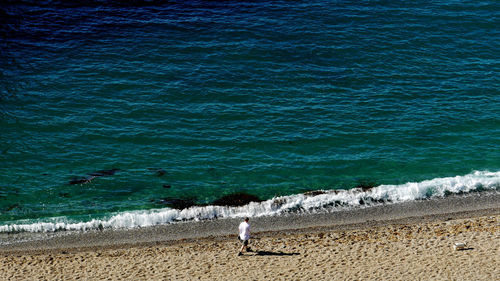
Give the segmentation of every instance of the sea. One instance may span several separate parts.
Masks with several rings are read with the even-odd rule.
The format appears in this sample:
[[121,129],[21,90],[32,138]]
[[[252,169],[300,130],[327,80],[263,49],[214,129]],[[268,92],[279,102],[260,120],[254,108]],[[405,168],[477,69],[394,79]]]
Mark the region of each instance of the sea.
[[476,193],[500,192],[500,2],[495,0],[426,0],[404,1],[389,0],[227,1],[7,1],[0,1],[0,233],[136,228],[181,222],[240,217],[277,216],[289,213],[325,212]]

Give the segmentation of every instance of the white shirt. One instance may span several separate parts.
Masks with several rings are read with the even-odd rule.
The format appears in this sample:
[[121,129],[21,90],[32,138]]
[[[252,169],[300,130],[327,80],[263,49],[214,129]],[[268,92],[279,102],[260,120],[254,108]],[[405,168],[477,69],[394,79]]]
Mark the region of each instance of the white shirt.
[[249,240],[250,238],[250,226],[247,222],[243,221],[239,226],[239,235],[240,239],[245,240]]

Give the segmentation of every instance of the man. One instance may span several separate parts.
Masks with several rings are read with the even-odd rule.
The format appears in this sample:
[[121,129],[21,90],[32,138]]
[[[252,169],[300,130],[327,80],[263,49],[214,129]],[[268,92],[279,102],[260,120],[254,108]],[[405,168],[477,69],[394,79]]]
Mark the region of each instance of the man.
[[238,256],[242,255],[244,249],[249,252],[251,251],[249,247],[248,246],[248,242],[250,238],[250,228],[249,219],[250,218],[246,217],[243,222],[240,223],[239,228],[239,234],[238,239],[241,241],[242,245],[238,254]]

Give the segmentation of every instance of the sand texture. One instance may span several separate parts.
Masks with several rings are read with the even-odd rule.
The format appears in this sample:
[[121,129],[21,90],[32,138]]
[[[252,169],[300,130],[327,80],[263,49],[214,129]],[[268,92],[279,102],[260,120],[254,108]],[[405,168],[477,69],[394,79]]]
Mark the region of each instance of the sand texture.
[[[7,280],[500,280],[500,215],[494,214],[487,216],[400,224],[391,222],[373,227],[365,226],[325,231],[319,227],[299,231],[255,233],[251,244],[253,251],[242,256],[236,256],[239,245],[235,236],[207,238],[169,243],[157,242],[153,245],[142,246],[100,247],[89,249],[62,249],[35,253],[23,252],[6,252],[1,255],[0,280]],[[453,250],[454,242],[467,242],[465,250]]]

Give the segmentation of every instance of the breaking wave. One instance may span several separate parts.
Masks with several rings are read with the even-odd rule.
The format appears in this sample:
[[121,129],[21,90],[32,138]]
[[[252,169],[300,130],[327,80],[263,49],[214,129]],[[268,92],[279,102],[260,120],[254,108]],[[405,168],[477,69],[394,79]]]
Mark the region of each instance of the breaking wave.
[[74,221],[65,217],[60,217],[35,221],[16,221],[0,226],[0,233],[23,232],[52,232],[62,230],[77,230],[81,231],[107,228],[111,229],[145,227],[173,223],[181,221],[193,221],[223,218],[270,216],[293,212],[310,212],[333,211],[342,209],[376,205],[388,203],[395,203],[440,197],[455,194],[465,194],[474,192],[500,189],[500,172],[476,171],[468,175],[433,179],[420,182],[411,182],[399,185],[383,185],[364,189],[358,188],[346,190],[321,190],[309,193],[278,197],[262,202],[252,202],[242,207],[218,206],[196,206],[181,210],[167,208],[142,211],[132,211],[116,213],[104,219],[95,219],[88,221]]

